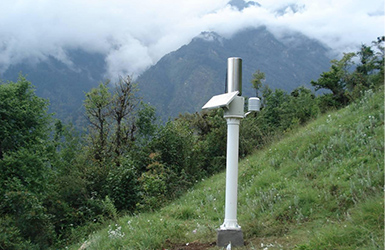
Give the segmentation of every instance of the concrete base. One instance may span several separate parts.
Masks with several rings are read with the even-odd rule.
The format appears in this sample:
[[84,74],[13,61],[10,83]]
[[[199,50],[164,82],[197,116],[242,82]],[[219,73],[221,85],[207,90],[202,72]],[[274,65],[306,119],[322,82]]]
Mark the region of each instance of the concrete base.
[[217,232],[217,246],[220,247],[226,247],[231,241],[231,246],[233,247],[237,247],[244,246],[243,233],[241,230],[224,230],[218,229]]

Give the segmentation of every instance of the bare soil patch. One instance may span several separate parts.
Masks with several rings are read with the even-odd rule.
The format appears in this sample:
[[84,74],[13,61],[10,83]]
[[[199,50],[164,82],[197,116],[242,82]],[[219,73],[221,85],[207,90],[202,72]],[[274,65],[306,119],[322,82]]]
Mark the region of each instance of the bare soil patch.
[[189,243],[181,244],[176,244],[172,246],[169,250],[204,250],[209,249],[216,246],[216,242],[208,243],[193,242]]

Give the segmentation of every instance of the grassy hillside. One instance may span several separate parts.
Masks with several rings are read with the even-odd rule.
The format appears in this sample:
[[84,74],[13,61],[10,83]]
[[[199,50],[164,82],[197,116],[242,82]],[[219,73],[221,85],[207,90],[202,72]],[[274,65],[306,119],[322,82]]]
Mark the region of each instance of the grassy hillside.
[[[243,229],[247,249],[383,249],[384,225],[384,201],[383,197],[384,175],[384,103],[382,90],[377,93],[369,92],[358,102],[342,110],[324,115],[307,126],[290,133],[282,140],[240,162],[238,220]],[[91,235],[87,240],[68,248],[73,249],[169,249],[204,249],[215,248],[212,243],[216,241],[216,230],[224,219],[225,174],[221,173],[198,184],[184,196],[157,212],[124,217],[117,220],[104,229]]]

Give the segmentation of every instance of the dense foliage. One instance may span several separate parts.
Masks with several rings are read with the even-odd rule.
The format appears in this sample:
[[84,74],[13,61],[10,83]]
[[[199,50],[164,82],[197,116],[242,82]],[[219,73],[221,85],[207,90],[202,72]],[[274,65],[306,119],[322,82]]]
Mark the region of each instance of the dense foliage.
[[[82,236],[101,225],[107,220],[116,219],[119,213],[131,213],[157,209],[181,194],[200,180],[224,169],[226,149],[226,123],[223,117],[223,110],[181,115],[176,119],[163,124],[157,122],[154,108],[141,102],[136,95],[136,86],[130,78],[122,78],[112,86],[107,81],[87,93],[84,104],[89,124],[82,136],[70,126],[53,119],[47,112],[48,102],[36,96],[32,85],[21,75],[16,83],[11,82],[0,84],[0,249],[35,249],[57,247]],[[327,93],[317,97],[311,90],[300,87],[289,93],[279,89],[273,90],[265,86],[261,88],[262,72],[257,71],[255,89],[261,89],[263,105],[261,112],[249,115],[241,122],[240,147],[240,156],[244,157],[257,149],[265,146],[287,131],[294,129],[328,110],[343,107],[361,96],[365,90],[376,88],[384,83],[384,69],[383,37],[370,46],[363,46],[359,52],[347,54],[340,60],[333,61],[329,72],[324,72],[318,80],[311,83],[318,89],[325,89]],[[359,61],[354,65],[356,57]]]

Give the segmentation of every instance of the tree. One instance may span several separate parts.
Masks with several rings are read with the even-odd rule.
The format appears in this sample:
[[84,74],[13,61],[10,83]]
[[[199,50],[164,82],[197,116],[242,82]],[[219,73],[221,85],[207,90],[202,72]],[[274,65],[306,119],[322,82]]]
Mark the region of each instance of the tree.
[[[310,81],[316,90],[323,89],[331,90],[331,94],[327,93],[320,97],[320,106],[325,108],[330,107],[338,108],[347,104],[351,101],[361,96],[364,91],[370,88],[373,88],[384,83],[384,49],[383,45],[385,38],[383,37],[378,37],[376,41],[372,42],[374,46],[367,46],[363,44],[357,53],[346,53],[341,60],[331,60],[332,64],[330,70],[322,73],[320,78],[316,81]],[[355,68],[353,67],[354,63],[353,58],[357,56],[359,58],[359,62]]]
[[256,95],[258,98],[258,92],[260,89],[264,80],[265,80],[265,73],[260,71],[261,70],[257,70],[253,75],[253,77],[251,81],[253,87],[256,91]]
[[350,74],[350,70],[353,63],[352,59],[355,55],[355,53],[345,53],[341,60],[332,60],[331,62],[332,64],[330,70],[322,73],[320,78],[316,81],[311,81],[312,86],[314,86],[316,91],[320,89],[326,89],[332,91],[332,98],[334,102],[333,106],[337,106],[335,107],[338,108],[338,106],[345,105],[349,102],[349,98],[346,92],[346,86],[349,85]]
[[361,64],[357,66],[355,73],[360,75],[364,79],[363,84],[365,88],[372,88],[376,86],[384,84],[384,47],[385,37],[384,36],[380,37],[377,37],[377,41],[373,41],[371,46],[362,45],[360,50],[357,53],[357,55],[360,59]]
[[111,107],[111,113],[115,123],[116,123],[116,126],[114,134],[113,144],[114,150],[116,157],[120,157],[123,153],[125,149],[130,148],[130,144],[135,140],[134,135],[136,130],[135,117],[135,109],[139,103],[139,99],[134,95],[137,91],[137,86],[132,81],[130,77],[120,78],[114,91],[114,95],[112,96]]
[[48,126],[50,117],[47,113],[48,104],[47,100],[37,97],[31,84],[26,78],[20,75],[18,81],[15,83],[11,82],[0,85],[0,159],[2,159],[5,153],[17,151],[19,148],[38,143],[42,140],[46,139],[48,135],[46,133]]
[[155,112],[155,108],[151,106],[148,104],[141,102],[140,107],[141,107],[139,111],[138,112],[138,116],[136,124],[137,124],[138,129],[138,133],[142,140],[146,141],[147,142],[154,136],[157,130],[156,117]]
[[381,36],[383,37],[379,37],[376,39],[378,40],[373,42],[374,46],[376,46],[377,50],[376,55],[377,59],[375,63],[376,67],[379,71],[378,75],[378,79],[376,79],[377,84],[382,85],[384,82],[384,74],[385,76],[384,69],[384,63],[385,57],[384,53],[385,51],[384,46],[385,40],[385,36]]
[[275,89],[274,92],[267,88],[266,87],[263,98],[265,102],[264,108],[260,114],[261,117],[262,115],[265,123],[267,124],[263,125],[270,127],[271,131],[275,130],[280,127],[281,127],[284,122],[284,114],[288,112],[288,103],[290,99],[290,95],[289,95],[284,91],[280,89]]
[[[136,190],[126,190],[131,188],[135,185],[137,177],[135,164],[129,160],[134,158],[131,150],[136,149],[133,145],[135,140],[136,132],[136,110],[139,100],[136,96],[136,84],[133,83],[130,77],[120,78],[112,90],[109,86],[109,81],[102,83],[96,88],[92,89],[86,96],[85,104],[86,114],[90,123],[88,138],[89,146],[83,148],[86,153],[87,167],[85,171],[84,177],[88,182],[87,186],[88,192],[94,194],[94,200],[98,199],[102,201],[107,200],[111,202],[110,197],[114,201],[114,205],[120,209],[133,209],[136,202]],[[134,192],[132,196],[128,195],[127,192]]]
[[107,141],[110,133],[111,127],[109,126],[111,118],[111,112],[110,108],[111,102],[111,94],[108,87],[109,81],[104,82],[106,83],[100,83],[98,88],[93,88],[90,92],[86,93],[86,99],[84,104],[86,112],[86,115],[90,124],[90,136],[91,144],[93,148],[94,152],[94,159],[99,160],[104,159],[109,151],[108,147],[110,146]]
[[21,75],[16,83],[11,82],[0,85],[0,173],[0,186],[15,178],[21,181],[22,184],[34,189],[44,175],[45,168],[43,155],[47,148],[45,144],[50,134],[49,129],[50,116],[47,113],[48,102],[45,100],[36,96],[31,84]]
[[385,49],[384,51],[385,36],[383,36],[377,38],[377,41],[373,41],[372,43],[377,49],[376,55],[377,59],[375,63],[376,65],[376,69],[378,69],[382,70],[382,74],[384,69],[384,65],[385,55],[384,57]]
[[123,155],[131,146],[132,142],[135,140],[134,136],[136,129],[135,120],[136,118],[135,109],[140,99],[135,96],[137,90],[136,86],[132,81],[130,77],[126,78],[120,78],[112,93],[109,87],[109,81],[102,83],[96,88],[92,89],[89,93],[86,93],[85,107],[87,117],[90,123],[90,137],[91,145],[94,151],[93,156],[95,160],[100,161],[113,157],[116,164],[119,164],[119,157]]
[[47,206],[45,202],[51,190],[50,180],[53,173],[50,160],[51,151],[49,138],[50,134],[50,117],[47,113],[48,102],[36,96],[32,85],[22,75],[16,83],[11,82],[0,85],[0,222],[11,223],[10,228],[15,228],[15,232],[10,232],[0,235],[0,247],[16,243],[23,245],[22,240],[30,247],[35,244],[42,248],[46,248],[54,238],[52,215],[47,212]]
[[370,46],[365,46],[367,45],[363,44],[362,43],[361,48],[357,53],[358,57],[359,55],[360,62],[361,64],[357,66],[356,71],[366,76],[367,75],[375,68],[374,63],[375,60],[374,55],[375,55],[374,52]]

